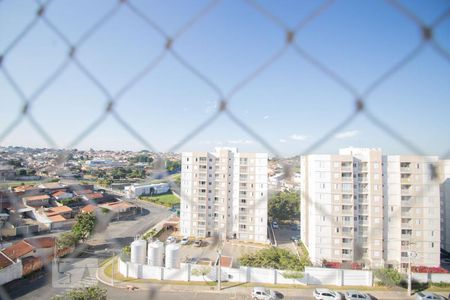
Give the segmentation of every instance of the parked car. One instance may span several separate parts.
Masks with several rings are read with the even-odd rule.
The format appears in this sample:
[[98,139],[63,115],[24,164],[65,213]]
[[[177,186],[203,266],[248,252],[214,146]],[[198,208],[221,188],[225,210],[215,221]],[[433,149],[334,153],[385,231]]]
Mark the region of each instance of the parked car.
[[185,245],[189,243],[189,237],[183,237],[180,242],[181,245]]
[[176,243],[176,238],[172,236],[169,236],[166,241],[166,243],[170,244],[171,243]]
[[416,300],[446,300],[446,298],[437,294],[430,292],[426,292],[422,291],[424,292],[418,292],[416,295]]
[[270,289],[262,287],[254,287],[251,294],[252,299],[259,300],[272,300],[283,299],[283,297],[281,294],[274,291]]
[[348,291],[344,294],[345,298],[345,300],[357,300],[361,299],[366,300],[370,300],[371,298],[368,294],[352,290],[354,291]]
[[197,247],[201,247],[203,243],[204,242],[200,239],[194,241],[194,246]]
[[279,227],[278,223],[275,221],[273,221],[272,224],[272,228],[274,229],[278,229]]
[[296,243],[300,241],[300,237],[298,234],[297,236],[293,236],[291,237],[291,241],[296,242]]
[[340,294],[340,293],[337,292],[329,289],[323,288],[318,288],[314,290],[313,295],[315,299],[320,300],[341,300],[342,298]]

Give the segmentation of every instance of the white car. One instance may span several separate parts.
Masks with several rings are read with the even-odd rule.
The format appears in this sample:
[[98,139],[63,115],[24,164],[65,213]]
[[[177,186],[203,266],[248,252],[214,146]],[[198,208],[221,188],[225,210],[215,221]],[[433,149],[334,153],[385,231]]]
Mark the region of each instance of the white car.
[[323,288],[318,288],[314,290],[313,295],[315,299],[320,300],[341,300],[342,298],[340,294],[338,292]]
[[189,242],[189,237],[183,237],[180,242],[181,245],[187,245]]
[[176,238],[172,236],[169,236],[166,241],[166,243],[171,244],[172,243],[176,243]]
[[437,294],[430,292],[418,292],[416,295],[416,299],[419,300],[446,300],[446,298]]
[[273,221],[272,224],[272,228],[274,229],[278,229],[279,227],[278,223],[275,221]]
[[252,299],[259,300],[273,300],[282,299],[283,297],[281,294],[277,293],[270,289],[262,287],[254,287],[252,292],[251,295]]
[[361,299],[366,300],[371,300],[371,298],[368,294],[357,291],[348,291],[343,295],[345,296],[345,300],[357,300]]

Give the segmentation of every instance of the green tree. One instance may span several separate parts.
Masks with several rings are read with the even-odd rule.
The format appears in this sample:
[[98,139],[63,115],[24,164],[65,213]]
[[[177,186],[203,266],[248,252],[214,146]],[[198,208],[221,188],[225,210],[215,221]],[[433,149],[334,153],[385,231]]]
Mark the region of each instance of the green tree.
[[75,235],[77,239],[82,241],[84,242],[87,238],[93,231],[95,227],[96,221],[96,217],[94,214],[90,213],[81,213],[77,215],[76,222],[72,228],[72,233]]
[[171,172],[176,170],[180,168],[181,166],[181,165],[180,161],[175,161],[167,160],[166,163],[166,168],[168,172]]
[[379,280],[380,284],[386,286],[390,287],[397,286],[401,283],[402,279],[402,275],[395,269],[391,268],[382,268],[380,269],[376,269],[374,273],[375,277]]
[[56,240],[56,244],[59,250],[60,249],[61,249],[69,247],[74,247],[78,243],[78,239],[76,235],[72,232],[64,232],[66,233],[62,233]]
[[307,260],[300,260],[298,256],[292,253],[285,249],[274,247],[263,249],[253,253],[244,255],[239,258],[240,264],[245,266],[276,269],[285,270],[299,271],[303,271]]
[[106,300],[107,298],[107,290],[98,286],[90,286],[86,287],[78,288],[73,289],[61,296],[56,296],[52,297],[52,300],[90,300],[94,299],[99,300]]
[[270,197],[268,204],[268,213],[270,218],[277,220],[296,220],[300,218],[300,200],[298,192],[294,192],[282,191],[284,192],[279,192]]
[[108,178],[100,178],[97,180],[97,184],[101,185],[102,186],[106,187],[110,186],[113,182],[113,180]]

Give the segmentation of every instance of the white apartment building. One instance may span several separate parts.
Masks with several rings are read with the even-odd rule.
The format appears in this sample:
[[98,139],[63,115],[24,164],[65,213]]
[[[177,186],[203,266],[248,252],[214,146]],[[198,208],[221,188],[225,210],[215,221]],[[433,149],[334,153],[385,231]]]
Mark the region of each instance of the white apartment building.
[[219,236],[223,239],[235,239],[258,242],[267,243],[267,216],[268,178],[267,167],[268,157],[267,153],[239,153],[236,148],[216,148],[214,152],[187,152],[182,154],[180,224],[182,234],[186,236],[204,237],[213,236]]
[[378,149],[345,148],[340,150],[338,155],[310,155],[301,157],[301,238],[308,249],[312,262],[319,263],[323,260],[342,262],[357,262],[373,268],[387,266],[402,268],[406,266],[408,250],[414,252],[413,265],[422,266],[439,266],[440,236],[440,221],[435,217],[440,215],[439,182],[431,180],[430,163],[437,163],[437,157],[405,156],[386,156]]
[[439,172],[441,185],[440,186],[441,213],[441,247],[445,249],[446,251],[450,251],[450,160],[440,160]]

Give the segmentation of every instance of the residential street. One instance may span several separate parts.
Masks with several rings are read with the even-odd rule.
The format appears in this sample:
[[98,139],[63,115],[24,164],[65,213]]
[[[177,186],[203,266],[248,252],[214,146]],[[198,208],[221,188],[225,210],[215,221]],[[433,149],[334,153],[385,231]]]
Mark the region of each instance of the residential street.
[[[141,234],[162,220],[170,216],[171,212],[166,208],[139,200],[134,202],[137,205],[144,208],[144,215],[139,215],[128,220],[110,222],[106,231],[96,233],[89,242],[95,244],[97,249],[104,249],[106,248],[119,250],[124,246],[129,244],[137,234]],[[64,290],[54,288],[51,281],[52,279],[50,268],[45,268],[44,270],[37,272],[26,278],[16,280],[5,285],[6,294],[0,294],[0,299],[8,299],[7,295],[12,299],[49,299],[56,294],[62,293]],[[96,254],[84,252],[81,256],[84,258],[98,258],[100,262],[111,255],[110,253]]]

